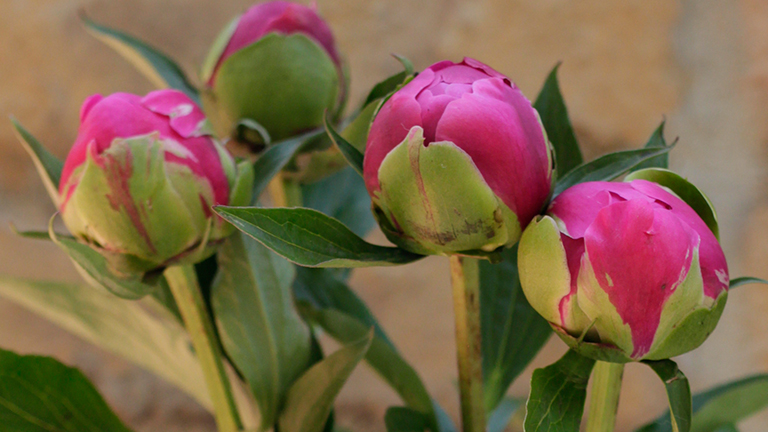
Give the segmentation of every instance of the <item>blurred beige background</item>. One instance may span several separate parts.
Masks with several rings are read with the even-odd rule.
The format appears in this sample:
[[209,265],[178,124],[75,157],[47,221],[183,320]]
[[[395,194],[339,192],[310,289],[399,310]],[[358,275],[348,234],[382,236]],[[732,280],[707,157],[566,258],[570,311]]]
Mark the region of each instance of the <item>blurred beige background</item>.
[[[664,117],[668,120],[667,138],[681,138],[672,155],[672,167],[691,179],[709,195],[719,212],[722,238],[733,277],[747,274],[768,278],[768,158],[768,3],[764,0],[649,0],[615,1],[593,0],[319,0],[319,9],[331,25],[352,70],[352,104],[360,100],[371,85],[400,68],[388,53],[405,54],[421,69],[441,59],[478,58],[510,76],[532,100],[552,66],[561,60],[560,81],[577,131],[589,159],[607,151],[640,146]],[[83,7],[93,19],[143,38],[168,53],[193,75],[219,29],[251,3],[245,0],[210,1],[196,0],[0,0],[0,167],[0,273],[38,278],[78,280],[68,261],[53,245],[16,238],[7,227],[8,220],[28,229],[41,229],[54,211],[30,161],[15,140],[7,116],[11,113],[62,158],[76,135],[80,102],[89,94],[122,91],[146,93],[152,86],[111,50],[87,35],[76,19]],[[458,417],[451,300],[445,259],[431,258],[412,266],[358,271],[352,279],[354,288],[369,304],[406,357],[414,363],[432,393],[454,417]],[[95,381],[117,413],[139,431],[213,431],[212,420],[188,398],[156,378],[60,330],[20,308],[0,299],[0,346],[27,353],[48,353],[83,369]],[[696,391],[749,373],[768,372],[768,288],[748,285],[733,292],[719,327],[703,347],[678,359]],[[338,401],[338,423],[358,431],[382,431],[384,408],[399,401],[367,368],[358,369]],[[617,430],[628,431],[661,413],[666,403],[661,382],[644,366],[628,366]],[[533,365],[538,368],[551,362],[565,350],[561,341],[553,339]],[[766,431],[768,412],[740,424],[742,432]],[[532,367],[511,388],[514,395],[525,396]]]

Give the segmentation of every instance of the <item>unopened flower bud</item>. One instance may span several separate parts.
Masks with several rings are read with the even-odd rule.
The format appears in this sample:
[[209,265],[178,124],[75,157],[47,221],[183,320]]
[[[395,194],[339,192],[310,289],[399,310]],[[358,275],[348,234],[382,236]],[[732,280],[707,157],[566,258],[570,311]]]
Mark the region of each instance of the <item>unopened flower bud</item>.
[[476,60],[466,58],[460,63],[445,61],[432,65],[394,94],[382,107],[372,124],[364,157],[364,175],[367,189],[373,200],[374,211],[384,232],[392,242],[414,252],[428,254],[449,254],[470,251],[489,251],[514,244],[529,221],[541,211],[551,193],[553,178],[553,154],[538,114],[529,101],[508,78]]
[[[698,347],[714,329],[725,305],[729,280],[727,262],[713,230],[681,196],[697,196],[706,209],[716,230],[714,214],[705,197],[692,185],[670,171],[651,169],[633,176],[634,180],[622,183],[602,182],[581,183],[568,189],[554,199],[546,215],[532,222],[523,234],[520,242],[518,259],[522,288],[531,305],[549,322],[567,343],[584,354],[600,359],[619,362],[670,358]],[[687,194],[676,195],[673,189],[642,179],[655,177],[672,180],[668,185],[683,186]]]
[[313,8],[285,1],[270,1],[253,6],[224,29],[214,44],[203,67],[202,77],[207,87],[203,94],[206,111],[220,136],[232,136],[241,121],[255,122],[257,131],[272,141],[278,141],[321,126],[326,110],[332,114],[339,112],[346,97],[346,84],[341,61],[330,29]]
[[169,265],[196,262],[211,254],[214,246],[233,231],[232,227],[212,212],[211,205],[244,205],[248,203],[253,180],[253,170],[249,162],[237,165],[230,154],[211,137],[202,111],[183,93],[173,90],[159,90],[142,97],[119,92],[106,97],[95,95],[86,100],[81,110],[81,122],[77,139],[66,160],[60,182],[61,212],[65,224],[72,234],[100,251],[111,260],[118,270],[143,272]]

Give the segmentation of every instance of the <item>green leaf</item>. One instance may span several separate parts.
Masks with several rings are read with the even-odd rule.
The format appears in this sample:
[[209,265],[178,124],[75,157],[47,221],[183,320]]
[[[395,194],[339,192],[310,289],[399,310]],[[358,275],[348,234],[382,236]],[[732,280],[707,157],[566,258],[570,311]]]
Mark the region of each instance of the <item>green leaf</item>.
[[580,165],[569,172],[557,182],[553,196],[556,196],[568,188],[578,183],[594,181],[608,181],[613,180],[644,162],[669,152],[673,147],[673,145],[663,148],[647,148],[615,152],[604,155],[592,161]]
[[296,300],[304,301],[319,309],[334,309],[344,313],[358,320],[367,329],[373,327],[377,338],[387,343],[394,349],[393,345],[365,303],[341,280],[335,276],[331,269],[324,269],[301,267],[296,267],[297,275],[293,285],[293,290]]
[[147,44],[130,35],[99,24],[89,19],[85,14],[81,14],[81,19],[87,31],[102,42],[109,46],[122,56],[140,72],[154,85],[159,88],[170,88],[179,90],[183,92],[199,105],[200,101],[198,91],[187,79],[182,69],[168,56]]
[[525,428],[526,432],[569,432],[578,431],[583,414],[587,385],[595,360],[581,356],[570,349],[562,358],[555,363],[542,369],[536,369],[533,373],[530,396],[526,407]]
[[508,397],[503,399],[491,413],[488,418],[487,432],[504,432],[511,421],[513,415],[517,413],[519,409],[525,405],[525,400],[522,400]]
[[327,114],[324,118],[324,127],[331,139],[337,146],[347,161],[358,174],[363,175],[363,153],[336,132],[331,124]]
[[395,247],[387,247],[370,244],[355,234],[337,220],[315,210],[303,208],[245,208],[217,206],[214,211],[236,227],[282,256],[299,265],[311,267],[358,267],[395,265],[413,262],[424,257]]
[[310,364],[312,359],[311,342],[309,329],[295,310],[290,289],[295,274],[293,266],[254,240],[238,233],[229,238],[218,251],[219,271],[212,288],[211,302],[223,345],[228,355],[251,389],[259,406],[263,425],[265,429],[274,424],[288,389]]
[[[656,130],[655,130],[643,148],[665,148],[668,146],[664,137],[664,133],[665,121],[663,121]],[[663,154],[640,164],[634,169],[637,170],[648,168],[659,168],[668,169],[668,161],[669,157],[668,154]]]
[[394,57],[403,65],[404,70],[391,76],[376,84],[369,93],[364,102],[363,107],[370,105],[375,100],[384,98],[393,92],[410,76],[414,75],[414,68],[412,62],[403,56],[395,55]]
[[82,373],[76,369],[68,367],[49,357],[33,356],[21,356],[9,351],[0,350],[0,423],[4,430],[18,432],[131,432],[112,411],[94,387]]
[[662,360],[660,361],[646,361],[642,362],[650,366],[663,382],[665,386],[670,407],[671,432],[691,432],[692,401],[690,387],[687,379],[684,374],[680,371],[676,363],[671,360]]
[[158,303],[149,297],[139,302],[121,299],[111,294],[86,285],[26,280],[0,276],[0,295],[34,312],[89,342],[118,355],[154,373],[183,390],[208,409],[212,407],[201,369],[190,347],[186,331],[172,315]]
[[742,285],[758,283],[764,284],[768,285],[768,281],[760,278],[752,277],[739,277],[741,278],[730,279],[729,290],[738,287]]
[[306,144],[323,134],[323,130],[314,130],[307,133],[275,143],[268,148],[265,152],[261,154],[254,164],[254,179],[252,203],[256,203],[258,199],[274,176],[282,170],[299,150]]
[[[721,385],[693,396],[692,401],[692,421],[691,432],[723,432],[736,430],[734,424],[758,412],[768,406],[768,374],[758,374]],[[668,411],[657,419],[637,430],[637,432],[669,432],[673,431]]]
[[373,334],[371,330],[364,338],[345,346],[313,366],[302,375],[289,390],[284,406],[279,419],[279,431],[284,432],[321,432],[332,409],[334,400],[358,363],[362,360],[369,348],[373,339]]
[[127,274],[117,273],[112,267],[105,256],[98,251],[87,245],[67,237],[58,235],[53,231],[52,220],[49,229],[50,238],[70,257],[85,280],[92,285],[104,288],[118,297],[135,300],[150,294],[158,289],[159,279],[155,280],[151,283],[145,283],[143,274]]
[[405,407],[391,407],[387,409],[384,418],[387,432],[423,432],[429,429],[429,420],[424,414]]
[[363,180],[350,166],[331,176],[317,182],[302,186],[303,206],[312,208],[338,220],[359,236],[364,237],[376,224],[371,211],[371,202]]
[[739,432],[735,425],[727,425],[717,429],[715,432]]
[[[385,340],[377,336],[373,340],[369,351],[366,356],[366,360],[370,365],[400,396],[408,407],[429,416],[432,424],[436,423],[432,402],[421,380],[416,372],[400,355],[392,345]],[[329,309],[316,309],[311,307],[303,306],[301,309],[304,316],[309,320],[323,328],[331,337],[342,343],[348,343],[357,340],[371,329],[357,319],[337,310]]]
[[60,203],[59,194],[59,185],[63,168],[63,162],[51,153],[29,132],[12,116],[10,119],[13,125],[16,136],[19,141],[33,160],[35,166],[54,205],[58,208]]
[[556,166],[558,178],[584,162],[576,137],[569,119],[567,109],[560,90],[557,78],[557,72],[560,65],[559,62],[549,74],[533,106],[538,112],[549,139],[555,150]]
[[503,398],[512,382],[533,359],[546,342],[552,332],[550,325],[531,307],[522,291],[519,278],[517,263],[517,245],[502,252],[503,261],[499,264],[492,264],[486,261],[480,261],[480,301],[485,405],[487,410],[492,411]]

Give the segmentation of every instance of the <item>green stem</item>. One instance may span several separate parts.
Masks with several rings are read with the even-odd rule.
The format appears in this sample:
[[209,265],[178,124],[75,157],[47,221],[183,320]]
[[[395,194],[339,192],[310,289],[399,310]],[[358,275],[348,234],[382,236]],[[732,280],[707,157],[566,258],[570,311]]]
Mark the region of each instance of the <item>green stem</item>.
[[593,380],[588,419],[586,428],[587,432],[613,432],[615,424],[624,367],[624,364],[606,362],[598,361],[595,366],[592,379]]
[[300,184],[295,181],[283,178],[282,173],[278,173],[269,184],[268,188],[272,202],[274,207],[301,207],[303,204],[301,189]]
[[486,416],[484,403],[483,388],[480,307],[479,284],[479,265],[476,259],[452,255],[450,259],[450,265],[456,326],[456,340],[463,432],[485,432]]
[[205,381],[214,406],[214,413],[219,432],[238,432],[242,426],[232,392],[232,388],[222,361],[222,353],[199,286],[193,265],[168,267],[164,272],[174,298],[178,306],[185,324],[204,374]]

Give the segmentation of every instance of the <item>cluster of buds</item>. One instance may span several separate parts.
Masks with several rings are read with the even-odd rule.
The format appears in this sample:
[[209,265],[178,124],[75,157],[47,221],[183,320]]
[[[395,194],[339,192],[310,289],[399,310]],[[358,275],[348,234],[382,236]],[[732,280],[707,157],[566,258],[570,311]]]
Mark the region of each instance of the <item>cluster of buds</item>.
[[[553,199],[545,216],[538,216],[551,196],[554,173],[552,150],[536,110],[509,79],[480,62],[466,58],[462,63],[440,62],[428,68],[392,96],[379,110],[371,126],[364,161],[364,177],[380,227],[390,240],[401,247],[420,254],[481,254],[520,242],[518,262],[522,287],[530,303],[571,346],[588,356],[618,362],[668,358],[697,348],[713,330],[725,305],[729,280],[726,260],[713,230],[692,207],[667,187],[646,180],[637,172],[628,183],[592,182],[572,187]],[[708,203],[699,190],[669,171],[650,171],[649,178],[670,178]]]
[[[548,206],[555,179],[553,150],[536,109],[511,80],[484,64],[467,57],[460,63],[445,61],[430,66],[389,97],[371,123],[363,164],[364,179],[379,225],[392,242],[414,253],[484,255],[519,242],[520,281],[530,303],[573,347],[591,356],[618,361],[668,358],[699,346],[715,327],[727,298],[728,269],[714,230],[672,188],[645,180],[641,172],[625,183],[595,182],[575,185],[555,198]],[[202,260],[233,229],[210,211],[213,205],[248,205],[253,173],[249,163],[237,164],[213,137],[203,112],[181,92],[163,89],[143,97],[119,93],[108,97],[92,96],[82,105],[80,133],[66,161],[60,186],[61,214],[70,231],[130,271],[144,271]],[[267,141],[283,139],[321,125],[326,112],[339,113],[348,92],[342,64],[329,27],[311,8],[280,0],[253,6],[222,32],[204,67],[204,103],[219,135],[228,138],[242,121],[250,121]],[[667,171],[665,176],[703,197],[691,184]]]

